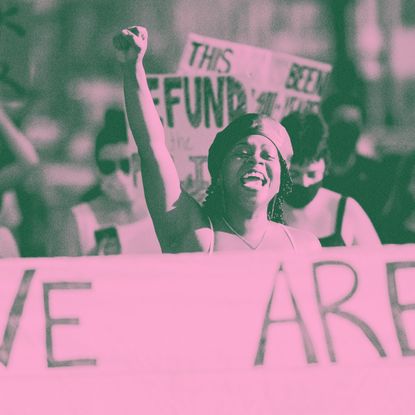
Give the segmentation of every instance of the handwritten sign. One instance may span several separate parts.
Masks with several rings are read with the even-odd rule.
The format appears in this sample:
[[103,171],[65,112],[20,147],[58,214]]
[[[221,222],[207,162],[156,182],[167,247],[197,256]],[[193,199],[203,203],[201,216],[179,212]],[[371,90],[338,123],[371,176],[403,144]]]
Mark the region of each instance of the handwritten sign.
[[167,138],[167,144],[174,159],[185,189],[193,195],[202,197],[209,182],[209,177],[207,169],[207,158],[208,150],[217,132],[225,127],[234,118],[244,113],[258,110],[258,104],[249,86],[242,81],[231,76],[219,76],[215,74],[203,76],[172,75],[149,75],[148,80],[153,98],[164,124]]
[[331,70],[331,65],[313,60],[243,44],[199,35],[191,33],[188,37],[179,65],[179,72],[190,74],[206,74],[213,73],[233,75],[249,79],[255,89],[261,90],[259,95],[269,109],[269,115],[278,120],[292,111],[316,111],[322,95],[327,84]]
[[[166,133],[167,144],[174,160],[184,187],[188,192],[201,200],[210,181],[207,166],[207,160],[208,150],[217,132],[225,127],[232,120],[245,112],[256,112],[275,117],[276,107],[280,111],[279,102],[281,94],[278,90],[261,89],[254,85],[251,80],[233,76],[212,74],[199,76],[195,75],[187,75],[170,74],[166,75],[149,75],[148,80],[151,92],[159,114],[163,121]],[[290,112],[300,103],[295,96],[285,98],[287,107],[282,110]],[[290,75],[289,82],[298,82],[296,72]]]
[[246,112],[257,112],[279,120],[293,111],[318,111],[321,98],[331,70],[330,65],[312,60],[228,41],[190,34],[180,61],[178,74],[150,77],[150,85],[161,116],[165,122],[168,143],[183,183],[183,187],[198,199],[203,199],[209,179],[206,163],[208,150],[217,132],[239,115]]
[[64,415],[77,413],[238,414],[273,414],[277,409],[286,413],[414,413],[413,380],[415,364],[415,246],[382,248],[376,251],[363,251],[356,249],[329,249],[299,258],[290,255],[278,257],[275,253],[159,256],[21,260],[1,260],[0,267],[0,383],[2,413],[59,413]]

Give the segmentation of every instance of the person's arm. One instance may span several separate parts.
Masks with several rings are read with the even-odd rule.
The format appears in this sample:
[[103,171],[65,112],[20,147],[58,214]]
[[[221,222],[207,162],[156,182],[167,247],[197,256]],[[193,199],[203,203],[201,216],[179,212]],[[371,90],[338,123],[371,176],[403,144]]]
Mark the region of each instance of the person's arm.
[[382,245],[374,227],[368,216],[358,202],[352,198],[347,198],[342,229],[342,235],[346,245],[361,246],[377,246]]
[[179,176],[166,144],[164,129],[149,89],[143,64],[143,58],[147,48],[147,30],[142,27],[136,26],[124,30],[114,38],[114,45],[117,51],[117,56],[122,65],[123,73],[125,104],[130,127],[139,150],[145,197],[152,220],[163,251],[168,251],[170,242],[186,232],[193,225],[189,219],[201,216],[201,209],[197,202],[181,189]]
[[287,226],[292,237],[294,242],[296,251],[302,252],[306,252],[313,251],[321,249],[321,245],[317,237],[311,232],[289,226]]
[[10,189],[17,184],[26,176],[30,169],[38,164],[39,160],[37,153],[30,141],[27,138],[13,123],[7,115],[0,103],[0,134],[6,145],[16,160],[10,164],[3,167],[0,171],[0,192]]
[[9,229],[2,227],[0,229],[0,258],[20,257],[19,250],[15,240],[12,234]]

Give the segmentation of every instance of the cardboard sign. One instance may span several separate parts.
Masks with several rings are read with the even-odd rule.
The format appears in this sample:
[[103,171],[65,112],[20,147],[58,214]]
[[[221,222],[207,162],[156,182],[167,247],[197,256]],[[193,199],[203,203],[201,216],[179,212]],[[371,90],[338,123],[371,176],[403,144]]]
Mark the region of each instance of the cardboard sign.
[[217,132],[225,127],[233,119],[246,112],[264,112],[263,103],[264,92],[253,90],[249,82],[230,76],[222,76],[215,74],[200,76],[192,76],[173,74],[169,75],[149,75],[148,80],[150,89],[158,111],[163,121],[166,133],[167,144],[174,160],[185,189],[197,199],[201,199],[210,181],[207,166],[207,160],[208,150]]
[[0,368],[1,412],[7,414],[37,413],[82,414],[144,413],[171,414],[272,414],[278,412],[294,414],[309,413],[329,414],[338,413],[414,413],[413,377],[415,364],[415,246],[365,251],[354,249],[328,249],[305,257],[279,256],[274,253],[158,256],[28,260],[1,260],[0,266]]
[[151,89],[166,129],[168,144],[185,189],[199,200],[203,199],[209,180],[206,162],[209,147],[218,131],[239,115],[246,112],[260,113],[278,120],[294,111],[318,111],[321,96],[327,83],[331,69],[330,65],[307,59],[241,44],[202,36],[190,33],[180,62],[178,75],[149,76]]
[[293,111],[316,111],[325,87],[328,81],[331,70],[331,65],[313,60],[243,44],[207,37],[191,33],[188,37],[183,54],[180,61],[179,68],[179,73],[196,74],[202,74],[217,73],[223,75],[233,75],[249,79],[254,89],[264,91],[273,92],[276,96],[263,96],[264,105],[270,108],[269,115],[278,120]]

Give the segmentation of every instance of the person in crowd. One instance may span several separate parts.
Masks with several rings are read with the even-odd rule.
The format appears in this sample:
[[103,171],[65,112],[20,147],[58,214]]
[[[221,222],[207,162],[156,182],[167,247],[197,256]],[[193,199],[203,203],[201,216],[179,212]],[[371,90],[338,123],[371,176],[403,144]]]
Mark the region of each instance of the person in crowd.
[[291,185],[287,164],[293,152],[288,134],[279,123],[257,114],[245,114],[234,120],[215,137],[208,154],[208,168],[212,179],[203,207],[182,189],[177,171],[166,145],[164,128],[156,109],[147,83],[143,60],[147,47],[147,30],[137,26],[122,31],[113,39],[118,59],[122,62],[125,100],[129,123],[140,152],[145,195],[148,206],[162,250],[167,253],[196,252],[207,252],[237,250],[249,251],[266,249],[275,251],[312,249],[319,246],[317,239],[308,232],[284,226],[282,222],[281,202]]
[[20,210],[15,190],[10,190],[3,192],[0,202],[0,226],[4,226],[8,228],[13,232],[21,223],[21,210]]
[[329,173],[324,177],[324,187],[354,199],[360,204],[376,226],[378,222],[380,212],[387,198],[388,190],[378,184],[383,178],[381,165],[377,160],[358,154],[357,147],[361,134],[364,118],[364,110],[359,100],[351,95],[333,94],[323,101],[321,108],[322,115],[328,126],[329,135],[327,144],[331,160]]
[[396,172],[394,184],[388,200],[383,210],[380,231],[382,242],[386,244],[400,244],[415,243],[415,151],[401,159]]
[[15,239],[11,232],[8,228],[4,227],[0,227],[0,259],[3,258],[19,257],[20,255],[18,247]]
[[[9,116],[0,102],[0,203],[3,199],[3,195],[19,186],[25,178],[27,178],[39,162],[38,154],[31,143],[23,133],[18,129]],[[19,256],[19,251],[13,236],[7,228],[2,227],[0,235],[1,252],[0,256]]]
[[377,234],[369,218],[359,204],[352,198],[322,187],[327,167],[330,163],[330,158],[327,146],[326,127],[319,114],[294,112],[285,117],[281,122],[291,137],[294,153],[291,163],[290,172],[293,183],[293,191],[285,197],[284,218],[289,225],[310,231],[318,237],[323,247],[360,245],[361,246],[373,246],[381,244]]
[[134,144],[129,140],[124,112],[117,109],[109,109],[106,114],[104,126],[97,136],[95,147],[95,159],[99,174],[100,191],[90,201],[78,204],[72,208],[69,221],[62,231],[55,255],[75,256],[82,255],[106,255],[152,253],[159,253],[160,249],[148,211],[145,205],[141,179],[139,169],[139,157]]

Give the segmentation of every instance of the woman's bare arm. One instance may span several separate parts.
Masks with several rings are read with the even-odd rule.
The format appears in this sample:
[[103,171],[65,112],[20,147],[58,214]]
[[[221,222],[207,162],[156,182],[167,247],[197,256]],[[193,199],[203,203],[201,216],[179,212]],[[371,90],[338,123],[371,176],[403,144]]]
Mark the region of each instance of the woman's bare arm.
[[31,168],[37,165],[39,161],[37,153],[30,141],[27,138],[13,123],[7,115],[7,114],[0,104],[0,134],[5,142],[6,145],[14,157],[14,161],[0,170],[0,193],[14,187],[22,179],[27,175]]
[[348,242],[348,245],[365,246],[369,247],[382,245],[373,225],[366,213],[356,200],[347,197],[342,234],[345,241]]
[[9,229],[0,226],[0,258],[20,257],[18,246],[12,234]]
[[138,147],[142,165],[142,175],[146,200],[158,237],[163,248],[163,242],[183,233],[189,224],[188,217],[199,213],[201,207],[181,189],[178,173],[167,147],[164,129],[150,93],[143,64],[143,59],[147,46],[147,32],[145,28],[136,26],[124,30],[114,38],[114,45],[117,51],[118,59],[122,62],[125,101],[128,119],[134,138]]

